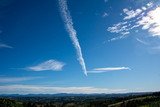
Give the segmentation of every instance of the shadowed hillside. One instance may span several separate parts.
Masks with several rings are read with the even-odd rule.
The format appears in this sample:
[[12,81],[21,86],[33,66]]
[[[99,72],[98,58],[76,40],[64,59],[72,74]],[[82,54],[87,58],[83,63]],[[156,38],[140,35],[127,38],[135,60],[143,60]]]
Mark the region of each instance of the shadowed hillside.
[[83,95],[70,94],[44,95],[27,95],[23,96],[19,95],[9,96],[4,96],[0,98],[0,107],[160,107],[160,92],[156,92],[156,93],[141,93],[135,94],[137,93],[131,94],[101,94],[89,95],[81,94]]

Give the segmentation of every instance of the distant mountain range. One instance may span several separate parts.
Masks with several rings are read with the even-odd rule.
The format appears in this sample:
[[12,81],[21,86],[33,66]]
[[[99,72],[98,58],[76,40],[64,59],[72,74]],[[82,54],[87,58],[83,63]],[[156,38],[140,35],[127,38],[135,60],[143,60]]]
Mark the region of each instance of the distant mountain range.
[[54,107],[52,106],[59,107],[142,107],[140,106],[147,107],[160,107],[160,92],[145,92],[141,93],[132,93],[114,94],[75,94],[71,93],[71,94],[66,93],[50,94],[30,94],[24,95],[14,94],[10,94],[6,95],[4,94],[0,96],[0,107]]
[[113,97],[124,97],[128,96],[141,95],[147,94],[151,94],[154,92],[136,92],[134,93],[126,93],[112,94],[104,94],[106,93],[97,94],[99,93],[95,94],[80,94],[68,93],[64,93],[50,94],[24,94],[26,95],[18,94],[0,94],[0,97],[60,97],[71,96],[69,97],[76,96],[98,96]]

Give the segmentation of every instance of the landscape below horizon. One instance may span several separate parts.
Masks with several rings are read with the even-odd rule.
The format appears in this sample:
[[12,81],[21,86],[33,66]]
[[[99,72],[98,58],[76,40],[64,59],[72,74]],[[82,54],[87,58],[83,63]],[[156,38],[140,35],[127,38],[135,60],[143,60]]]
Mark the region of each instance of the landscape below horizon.
[[67,94],[63,93],[59,94],[40,94],[18,95],[1,95],[0,98],[0,107],[160,107],[160,92],[149,92],[147,93],[134,93],[116,94]]

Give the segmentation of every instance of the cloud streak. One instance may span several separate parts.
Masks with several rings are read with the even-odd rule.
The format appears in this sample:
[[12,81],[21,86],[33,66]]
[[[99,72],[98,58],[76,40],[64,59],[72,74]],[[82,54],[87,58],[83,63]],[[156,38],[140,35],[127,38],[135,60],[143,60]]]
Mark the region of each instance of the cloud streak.
[[60,87],[48,86],[44,86],[28,85],[2,85],[4,86],[0,86],[0,94],[41,94],[39,93],[44,94],[49,94],[64,93],[68,93],[81,94],[79,93],[85,94],[100,93],[123,93],[127,91],[126,89],[112,89],[104,88],[88,87]]
[[76,31],[73,26],[73,22],[69,11],[68,9],[67,2],[66,0],[59,0],[60,12],[61,10],[62,17],[65,24],[66,29],[69,34],[69,35],[76,50],[77,55],[78,59],[79,62],[85,75],[87,76],[87,72],[85,62],[83,57],[81,48],[80,44],[78,40]]
[[15,82],[19,82],[31,80],[43,78],[41,77],[2,77],[4,76],[0,77],[0,83],[6,83],[10,82],[11,83]]
[[13,48],[13,47],[6,44],[0,43],[0,48],[11,48],[9,49]]
[[88,73],[102,73],[114,71],[127,70],[132,70],[128,67],[108,67],[104,68],[96,68],[91,71],[88,71]]
[[37,71],[49,71],[47,70],[56,71],[61,71],[65,64],[65,63],[51,59],[51,60],[46,61],[34,66],[29,67],[25,68],[26,70]]
[[137,41],[145,45],[149,45],[150,44],[138,38],[136,38]]

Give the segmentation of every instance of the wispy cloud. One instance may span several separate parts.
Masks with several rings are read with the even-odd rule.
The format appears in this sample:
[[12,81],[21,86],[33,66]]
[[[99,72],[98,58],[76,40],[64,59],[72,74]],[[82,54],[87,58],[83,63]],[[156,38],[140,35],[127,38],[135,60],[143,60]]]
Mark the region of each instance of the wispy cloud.
[[[125,36],[123,35],[127,35],[130,34],[127,24],[129,23],[126,21],[124,22],[120,22],[116,24],[115,23],[112,27],[108,27],[107,30],[108,31],[112,33],[118,33],[122,35]],[[116,37],[110,41],[116,40],[122,38],[120,37],[124,38],[122,37],[123,36],[119,37]]]
[[[106,29],[110,32],[113,33],[121,34],[121,36],[115,37],[112,39],[108,41],[111,41],[121,39],[122,39],[127,36],[124,36],[130,34],[131,30],[135,29],[139,27],[142,27],[142,30],[148,30],[148,31],[151,35],[153,37],[160,37],[160,23],[159,19],[160,13],[160,7],[158,6],[156,6],[151,2],[147,3],[146,5],[134,10],[133,9],[129,9],[125,8],[123,9],[124,17],[123,15],[123,20],[117,23],[118,24],[114,24]],[[136,31],[138,30],[133,30]],[[138,41],[140,42],[139,39]],[[123,36],[125,37],[122,37]]]
[[142,40],[138,38],[136,38],[137,41],[145,45],[149,45],[149,43]]
[[66,0],[59,0],[60,10],[62,15],[63,21],[64,19],[65,26],[73,43],[74,46],[77,52],[78,60],[79,62],[82,67],[82,69],[85,75],[87,75],[87,72],[85,62],[83,57],[81,48],[80,44],[78,40],[76,31],[73,26],[73,22],[69,11],[68,9],[67,2]]
[[6,44],[0,43],[0,48],[13,48],[13,47]]
[[10,83],[17,82],[26,81],[30,80],[39,79],[43,77],[7,77],[1,76],[0,79],[0,83],[8,83],[12,82]]
[[125,38],[126,37],[128,36],[120,35],[122,36],[115,37],[107,41],[110,42],[114,41]]
[[104,12],[102,16],[104,18],[108,16],[109,14],[106,12]]
[[145,16],[136,23],[139,25],[141,25],[143,30],[148,30],[148,31],[152,36],[156,36],[160,37],[160,18],[159,20],[160,12],[160,7],[159,7],[155,8],[155,9],[148,12],[146,16]]
[[44,71],[49,70],[54,71],[58,71],[62,70],[63,66],[64,68],[65,63],[51,59],[51,60],[46,61],[34,66],[24,68],[27,70],[36,71]]
[[109,2],[107,1],[109,0],[104,0],[105,3]]
[[63,93],[73,93],[77,94],[81,93],[85,94],[100,93],[123,93],[127,91],[126,89],[113,89],[103,88],[87,87],[60,87],[48,86],[44,86],[28,85],[7,85],[3,86],[0,86],[0,94],[48,94]]
[[91,71],[88,71],[88,73],[103,73],[113,71],[127,70],[132,70],[128,67],[108,67],[106,68],[96,68]]
[[125,20],[129,20],[138,16],[142,13],[143,14],[142,12],[147,10],[147,9],[152,7],[154,5],[152,4],[154,3],[150,2],[145,5],[147,6],[142,6],[141,8],[134,10],[130,9],[132,10],[126,9],[128,8],[123,9],[123,11],[125,14],[126,16],[122,19]]
[[127,16],[124,17],[124,20],[126,20],[134,18],[139,15],[142,11],[141,9],[136,9],[135,11],[133,10],[129,10],[126,8],[124,9],[123,10],[123,11]]

